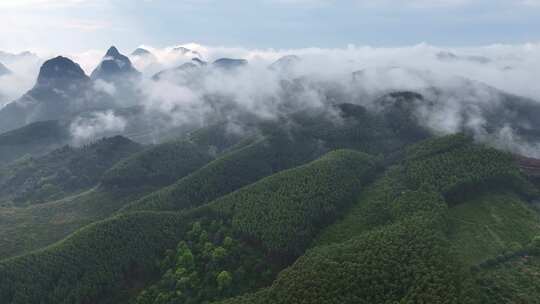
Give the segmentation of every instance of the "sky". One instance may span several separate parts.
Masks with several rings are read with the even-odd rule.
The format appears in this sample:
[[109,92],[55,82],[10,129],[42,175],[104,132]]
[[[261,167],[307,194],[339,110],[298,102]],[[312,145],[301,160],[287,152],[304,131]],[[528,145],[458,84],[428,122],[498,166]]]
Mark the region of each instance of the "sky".
[[283,49],[312,47],[335,48],[345,47],[349,44],[392,47],[424,43],[441,46],[474,46],[500,43],[515,44],[540,41],[540,0],[279,0],[0,0],[0,50],[15,52],[25,50],[56,52],[79,52],[91,49],[104,49],[113,44],[121,48],[130,50],[140,45],[150,45],[161,47],[192,42],[216,46]]

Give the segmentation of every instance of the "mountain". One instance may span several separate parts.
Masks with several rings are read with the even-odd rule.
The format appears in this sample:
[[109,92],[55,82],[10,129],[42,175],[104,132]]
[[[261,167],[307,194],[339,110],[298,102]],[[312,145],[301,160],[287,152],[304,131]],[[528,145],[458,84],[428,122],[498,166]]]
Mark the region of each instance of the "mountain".
[[[446,77],[442,80],[433,82],[439,77],[434,76],[433,72],[401,67],[392,66],[366,69],[352,73],[352,82],[363,88],[373,85],[388,83],[399,83],[404,84],[402,92],[409,92],[421,95],[408,105],[409,111],[425,126],[431,129],[444,131],[446,126],[442,126],[436,117],[441,116],[455,124],[451,129],[455,132],[465,132],[493,145],[512,150],[512,145],[519,146],[519,142],[540,143],[539,123],[534,117],[540,114],[540,106],[537,101],[508,93],[481,82],[458,76]],[[375,107],[397,98],[391,96],[382,98],[377,95],[371,96],[375,101]],[[500,135],[506,133],[513,139],[501,140]],[[518,153],[531,153],[525,149]],[[365,95],[369,96],[371,92],[365,91]],[[403,78],[409,80],[404,83]],[[400,102],[402,107],[406,105]]]
[[6,66],[1,63],[0,64],[0,77],[6,75],[8,75],[12,73]]
[[76,89],[78,90],[81,85],[86,85],[90,82],[90,78],[85,73],[80,66],[66,57],[59,56],[55,58],[47,61],[41,67],[34,89],[45,88],[47,89],[54,88],[62,90],[71,90]]
[[38,156],[43,155],[69,142],[71,138],[69,130],[69,126],[64,123],[57,121],[43,121],[29,124],[21,128],[0,134],[0,167],[15,160],[30,156]]
[[[509,303],[536,298],[534,272],[538,270],[540,217],[533,204],[540,196],[537,182],[522,173],[515,156],[477,143],[465,134],[435,137],[414,120],[414,105],[430,99],[416,92],[398,91],[382,95],[377,99],[378,109],[342,102],[322,111],[299,111],[275,121],[258,120],[249,126],[254,132],[229,138],[223,124],[203,129],[180,140],[133,152],[106,171],[91,190],[35,207],[0,208],[2,253],[12,258],[0,260],[0,296],[8,303],[172,303],[176,302],[211,303],[392,303],[396,302],[425,303],[493,303],[490,299],[510,299]],[[55,165],[70,157],[62,156],[38,166],[51,183],[55,183]],[[75,162],[94,169],[94,156]],[[67,152],[60,150],[46,157],[90,151],[84,149]],[[87,175],[83,169],[71,171],[76,179]]]
[[[492,303],[490,299],[532,300],[536,297],[534,274],[538,267],[535,238],[540,232],[539,215],[526,200],[539,191],[520,172],[511,155],[477,144],[470,138],[460,134],[410,143],[397,160],[385,165],[382,159],[355,151],[338,149],[298,166],[272,174],[216,198],[203,197],[216,186],[203,187],[216,169],[200,168],[206,171],[200,191],[190,186],[184,191],[198,191],[206,201],[193,207],[184,204],[184,212],[124,211],[108,219],[91,224],[58,243],[36,252],[0,261],[0,294],[10,303],[61,303],[68,298],[77,303],[89,300],[102,303],[130,302],[141,304],[157,300],[220,303],[295,303],[303,300],[312,303],[355,303],[369,299],[379,303],[405,301],[439,303],[446,303],[447,299],[460,303]],[[270,152],[252,160],[253,168],[262,169],[267,165],[256,160],[274,161]],[[239,174],[229,174],[219,178],[223,184]],[[247,157],[229,161],[232,165],[247,162]],[[281,142],[267,143],[266,147],[286,147]],[[36,278],[28,275],[34,271],[43,274]],[[520,271],[525,280],[516,282]]]
[[220,58],[222,59],[218,59],[212,63],[213,66],[217,68],[228,70],[230,69],[234,69],[248,65],[248,61],[244,59],[243,59],[242,59]]
[[[110,164],[119,158],[108,159],[107,155],[122,155],[134,145],[125,139],[117,140],[113,138],[97,142],[81,148],[60,149],[55,152],[21,162],[21,166],[13,167],[21,169],[19,176],[47,176],[47,178],[30,179],[28,185],[35,185],[41,183],[53,182],[62,187],[71,185],[72,180],[95,182],[93,187],[86,191],[60,191],[48,193],[56,200],[35,203],[28,206],[10,207],[0,208],[0,261],[3,257],[20,255],[54,243],[92,222],[106,219],[130,203],[174,181],[197,171],[208,162],[237,146],[238,136],[227,134],[222,124],[200,129],[179,139],[161,144],[143,147],[143,151],[132,153],[126,158],[119,161],[110,168],[96,181],[96,170],[101,173],[106,168],[99,164]],[[5,195],[17,195],[16,189],[24,189],[25,184],[5,188]],[[29,170],[33,167],[24,165],[39,163],[41,170],[34,172]],[[0,170],[0,176],[5,173],[5,178],[16,175],[5,170]],[[73,176],[67,180],[57,179],[57,175],[67,175]],[[29,187],[30,192],[36,193],[41,188]],[[43,223],[55,223],[51,225],[43,225]],[[69,168],[80,168],[73,171]]]
[[84,72],[79,65],[66,57],[58,56],[58,57],[48,60],[42,65],[36,82],[33,88],[31,89],[20,98],[8,104],[0,110],[0,132],[16,129],[30,123],[39,121],[65,119],[70,117],[85,110],[94,108],[98,106],[102,98],[101,94],[93,91],[92,83],[90,79]]
[[32,205],[64,197],[77,192],[93,187],[99,180],[104,172],[120,160],[143,149],[140,145],[120,136],[105,138],[86,146],[76,148],[65,146],[43,156],[24,159],[5,167],[0,180],[0,206],[13,205],[17,206]]
[[164,70],[159,72],[152,76],[152,80],[158,81],[164,79],[168,79],[179,80],[183,78],[189,83],[190,78],[194,78],[194,73],[198,71],[199,68],[204,66],[206,64],[196,58],[193,58],[191,62],[187,62],[175,68],[169,69]]
[[106,53],[101,62],[94,70],[91,74],[91,77],[94,81],[99,79],[107,81],[124,80],[128,78],[139,77],[140,73],[132,66],[130,59],[126,56],[121,54],[116,47],[112,46]]

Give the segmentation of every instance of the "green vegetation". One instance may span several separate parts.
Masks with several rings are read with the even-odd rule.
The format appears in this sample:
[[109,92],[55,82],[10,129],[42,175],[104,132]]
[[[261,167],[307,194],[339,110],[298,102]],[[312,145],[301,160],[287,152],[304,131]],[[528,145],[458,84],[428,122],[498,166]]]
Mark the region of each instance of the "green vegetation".
[[[72,148],[66,147],[43,157],[24,161],[18,168],[16,177],[30,175],[29,180],[35,182],[34,176],[47,176],[49,182],[55,181],[58,188],[65,187],[66,191],[56,192],[49,197],[50,200],[65,196],[65,198],[28,207],[0,206],[0,259],[21,254],[44,247],[62,239],[83,226],[107,218],[124,206],[155,190],[155,185],[151,183],[128,188],[98,186],[88,191],[67,187],[73,184],[59,177],[70,171],[72,177],[71,181],[84,181],[84,185],[92,187],[99,181],[100,172],[107,168],[104,164],[112,163],[122,155],[127,154],[130,149],[140,149],[138,145],[120,137],[116,137],[100,141],[92,145],[81,148]],[[239,137],[235,135],[225,136],[221,133],[217,134],[212,133],[217,127],[213,126],[196,131],[189,135],[189,141],[199,143],[216,153],[227,145],[238,142]],[[192,155],[182,154],[186,163],[179,162],[177,169],[183,166],[184,169],[172,173],[180,178],[203,165],[198,154]],[[23,183],[13,183],[13,187],[5,187],[7,196],[18,187],[25,190]],[[171,172],[163,160],[156,159],[149,162],[157,164],[169,172]],[[6,182],[11,180],[0,174],[0,180]],[[27,190],[35,192],[40,188],[33,187]],[[163,145],[167,147],[175,147],[174,143]],[[175,143],[187,143],[186,139]],[[237,146],[247,144],[240,141]],[[40,168],[40,170],[29,170],[32,168]],[[72,191],[78,193],[68,193],[68,189]],[[7,174],[7,170],[0,171]],[[194,144],[188,144],[191,148]],[[140,154],[153,150],[151,149]],[[161,149],[158,144],[157,149]],[[189,163],[193,159],[197,160]]]
[[15,130],[0,134],[0,167],[22,157],[29,156],[36,156],[43,155],[67,143],[70,139],[70,135],[68,127],[64,123],[57,121],[43,121],[30,124],[24,127]]
[[117,217],[90,225],[78,231],[63,241],[37,252],[0,262],[0,298],[5,303],[19,304],[36,303],[117,303],[117,299],[125,298],[129,294],[119,295],[120,290],[127,292],[138,285],[138,280],[144,279],[155,270],[154,261],[162,251],[173,246],[177,241],[178,236],[187,229],[184,218],[175,214],[157,213],[136,213]]
[[468,137],[463,134],[457,134],[452,136],[436,137],[426,140],[418,144],[412,145],[406,148],[407,152],[406,157],[408,161],[412,161],[420,159],[434,156],[438,154],[447,153],[452,151],[455,149],[463,148],[465,146],[473,144],[472,138]]
[[[97,301],[101,303],[130,297],[139,285],[159,273],[154,262],[159,253],[183,240],[186,246],[179,246],[183,256],[189,248],[197,265],[190,273],[207,274],[206,269],[211,276],[192,281],[190,287],[175,284],[173,288],[181,288],[183,295],[194,301],[198,299],[215,299],[225,295],[235,295],[259,286],[272,279],[276,271],[273,267],[256,275],[251,274],[239,275],[242,269],[249,271],[246,267],[262,264],[265,252],[244,242],[244,235],[234,223],[237,218],[232,213],[233,207],[226,208],[224,199],[184,215],[176,213],[131,213],[93,224],[80,230],[63,241],[40,251],[0,262],[0,295],[10,303],[33,303],[40,299],[41,303],[77,303],[85,301]],[[321,224],[329,220],[321,218],[334,215],[347,201],[342,199],[351,198],[353,193],[359,191],[360,181],[366,178],[374,167],[374,161],[364,154],[350,151],[336,151],[308,165],[280,173],[276,177],[261,181],[253,185],[253,191],[264,190],[253,197],[269,192],[264,188],[268,183],[274,184],[283,199],[305,210],[306,220],[288,222],[289,227],[299,232],[304,231],[304,238],[312,237]],[[212,259],[225,258],[232,239],[231,254],[238,254],[224,264],[208,262],[205,253],[212,252]],[[160,281],[169,279],[169,270],[185,264],[161,262],[161,267],[164,272]],[[210,222],[204,233],[195,227],[205,218]],[[275,231],[282,222],[270,217],[268,224],[274,225],[268,232]],[[332,199],[327,202],[313,200],[313,195],[326,195]],[[168,294],[176,289],[159,290],[163,286],[172,286],[157,284],[158,294]],[[28,270],[45,275],[36,277],[28,276]],[[312,193],[309,189],[316,185],[322,189]],[[247,191],[239,190],[236,195],[243,195]],[[255,285],[242,285],[246,280]],[[208,286],[200,291],[198,286]],[[346,185],[341,190],[338,185]],[[242,217],[246,215],[237,210]],[[324,210],[317,210],[322,205]],[[149,289],[146,294],[154,292]]]
[[528,244],[532,238],[540,233],[540,217],[514,194],[508,193],[501,194],[483,194],[478,197],[465,201],[449,210],[449,237],[452,243],[456,248],[455,253],[469,265],[474,265],[490,258],[511,251],[514,247],[522,248]]
[[14,206],[18,207],[42,203],[58,199],[76,192],[88,189],[96,185],[104,172],[117,162],[126,157],[140,150],[142,146],[120,136],[100,140],[92,144],[77,148],[66,146],[41,157],[24,159],[5,167],[0,178],[0,201],[4,200],[3,207]]
[[233,134],[228,134],[225,128],[220,128],[216,126],[213,126],[196,131],[185,138],[157,145],[140,152],[120,162],[106,172],[101,181],[102,185],[108,188],[136,188],[142,186],[147,186],[162,187],[170,184],[201,167],[229,148],[240,142],[240,137]]
[[[417,160],[410,160],[405,163],[405,172],[410,187],[417,188],[423,185],[429,186],[442,193],[449,201],[458,202],[466,198],[467,194],[471,192],[476,193],[480,190],[498,188],[514,189],[521,193],[526,194],[532,186],[524,179],[510,154],[498,151],[494,149],[469,144],[460,148],[454,147],[449,152],[434,154],[429,157]],[[456,140],[461,141],[459,135]],[[435,143],[436,148],[440,146]]]
[[24,208],[0,208],[0,260],[5,258],[23,254],[46,246],[61,240],[85,225],[107,218],[131,201],[138,198],[149,190],[142,188],[128,193],[117,191],[106,191],[101,188],[95,188],[88,191],[64,198],[60,200]]
[[[319,303],[323,304],[382,303],[534,303],[540,295],[538,280],[540,248],[540,217],[525,201],[538,193],[517,167],[511,155],[477,144],[462,134],[430,139],[410,145],[429,136],[415,122],[412,102],[423,98],[411,92],[400,92],[381,97],[381,108],[374,112],[352,104],[338,105],[329,120],[327,109],[291,115],[275,121],[253,121],[253,130],[243,135],[228,134],[225,125],[216,125],[192,133],[183,139],[151,147],[136,153],[114,149],[120,155],[132,154],[101,175],[116,161],[103,162],[94,148],[65,148],[44,157],[21,161],[16,168],[44,168],[31,173],[29,169],[16,171],[45,180],[38,193],[47,199],[72,195],[59,200],[23,208],[11,207],[0,208],[0,269],[0,302],[9,304],[90,303],[175,304],[198,303]],[[65,167],[74,168],[70,185],[56,172]],[[85,163],[78,167],[67,166],[77,160]],[[0,181],[7,181],[5,169]]]
[[291,127],[287,132],[296,139],[311,139],[320,141],[328,150],[343,149],[352,149],[375,155],[383,154],[388,155],[401,149],[407,145],[429,137],[428,132],[419,126],[413,119],[397,119],[393,109],[388,109],[379,113],[371,112],[359,105],[346,103],[336,105],[334,110],[339,117],[329,117],[328,111],[324,110],[320,112],[297,113],[281,122],[260,127],[267,133],[275,132],[284,126]]
[[[228,224],[221,221],[212,220],[202,224],[198,221],[193,224],[185,239],[178,244],[175,250],[167,250],[165,257],[160,263],[160,268],[162,275],[158,282],[140,293],[135,302],[137,304],[146,304],[203,303],[217,300],[255,290],[271,283],[278,269],[271,264],[265,261],[263,254],[239,240],[234,238]],[[253,269],[257,271],[249,271]]]
[[320,228],[333,221],[345,207],[349,205],[357,194],[362,190],[362,186],[374,175],[376,164],[373,158],[365,154],[348,150],[336,150],[309,164],[275,174],[260,181],[214,201],[210,206],[226,217],[232,217],[232,224],[235,231],[241,235],[260,243],[269,251],[296,255],[301,253],[316,234]]
[[[288,120],[281,122],[262,122],[258,126],[262,134],[262,138],[222,156],[196,172],[178,181],[169,187],[160,190],[130,205],[126,210],[180,210],[202,205],[212,200],[279,171],[306,163],[331,150],[346,148],[353,149],[376,155],[393,152],[414,141],[427,135],[419,131],[411,132],[415,134],[405,136],[402,132],[388,127],[384,116],[373,115],[360,106],[349,104],[343,104],[336,107],[343,119],[337,123],[329,119],[327,112],[297,113]],[[400,129],[418,128],[409,122]]]
[[401,167],[393,167],[388,169],[384,175],[378,179],[362,193],[357,201],[341,220],[330,226],[321,233],[314,244],[316,246],[342,242],[349,240],[354,237],[378,227],[388,224],[395,220],[392,216],[391,212],[394,200],[395,202],[400,194],[409,191],[403,183]]
[[[373,175],[376,165],[373,158],[361,153],[345,150],[338,150],[330,153],[321,158],[306,165],[277,173],[214,201],[189,213],[193,218],[206,219],[203,223],[196,221],[185,239],[178,244],[176,250],[167,251],[165,258],[160,264],[162,276],[158,283],[143,291],[137,299],[137,303],[143,304],[176,303],[200,303],[242,294],[268,285],[282,266],[281,260],[293,254],[299,254],[319,230],[332,220],[361,188],[362,184]],[[251,226],[259,230],[260,235],[251,234],[243,229]],[[272,210],[268,215],[260,216],[259,207],[262,212]],[[273,251],[270,259],[265,258],[269,250]],[[254,225],[256,219],[260,222]],[[279,245],[283,248],[272,247]],[[248,269],[258,270],[253,272]]]
[[[425,142],[414,148],[416,156],[408,156],[403,163],[391,168],[361,195],[356,205],[339,221],[325,230],[314,243],[314,247],[291,267],[281,273],[271,287],[254,293],[222,302],[227,304],[242,303],[479,303],[480,294],[474,283],[475,279],[469,269],[471,261],[469,254],[475,254],[474,250],[467,252],[469,245],[476,240],[460,229],[465,215],[474,217],[480,225],[488,225],[498,236],[491,234],[489,239],[476,245],[485,250],[480,260],[490,255],[490,248],[498,255],[499,244],[493,239],[498,237],[506,242],[507,251],[514,250],[509,257],[522,253],[522,244],[538,231],[537,217],[519,200],[519,196],[495,195],[478,199],[483,192],[463,192],[470,201],[453,201],[450,210],[444,195],[448,189],[434,182],[435,162],[441,162],[445,170],[436,177],[447,178],[459,186],[465,179],[473,187],[484,186],[486,180],[522,180],[511,159],[488,148],[474,145],[459,135]],[[490,157],[490,162],[480,162],[471,166],[478,158],[477,154]],[[493,219],[485,219],[485,208],[492,210]],[[523,188],[511,186],[497,189],[515,191]],[[496,197],[500,200],[491,204]],[[475,233],[483,233],[477,229]]]
[[110,188],[135,188],[139,186],[161,186],[169,184],[173,182],[180,177],[197,169],[207,163],[212,159],[208,150],[203,150],[195,144],[187,141],[175,141],[149,148],[130,157],[122,161],[106,172],[101,181],[103,186]]
[[443,235],[432,223],[421,217],[413,217],[405,221],[389,226],[384,229],[372,231],[346,242],[315,248],[302,257],[290,268],[282,272],[270,288],[254,294],[222,302],[224,304],[253,303],[341,303],[467,303],[466,289],[461,280],[463,276],[458,265],[453,260]]
[[481,296],[478,303],[492,304],[513,304],[517,303],[530,304],[535,304],[540,303],[540,256],[530,256],[526,255],[516,257],[504,263],[501,263],[491,267],[486,268],[475,274],[476,283]]
[[159,211],[187,209],[205,204],[217,198],[279,171],[299,165],[316,158],[321,152],[321,148],[315,143],[308,141],[292,141],[284,137],[271,137],[264,139],[260,139],[246,146],[226,154],[191,174],[179,180],[171,186],[164,188],[141,199],[126,207],[124,211],[135,210],[155,210]]
[[222,302],[227,304],[246,303],[466,303],[472,298],[469,290],[470,280],[467,275],[466,269],[452,253],[451,245],[446,236],[447,218],[447,207],[442,196],[430,188],[408,189],[402,166],[390,170],[363,193],[359,201],[343,219],[325,230],[315,242],[315,246],[303,256],[292,266],[281,273],[276,281],[268,289]]

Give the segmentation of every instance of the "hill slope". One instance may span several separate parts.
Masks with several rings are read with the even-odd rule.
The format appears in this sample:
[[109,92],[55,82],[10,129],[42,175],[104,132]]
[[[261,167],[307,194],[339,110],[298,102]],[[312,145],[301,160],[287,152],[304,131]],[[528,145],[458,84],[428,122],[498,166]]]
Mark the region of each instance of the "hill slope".
[[[307,253],[292,266],[281,273],[276,281],[269,288],[220,303],[419,303],[481,303],[483,284],[493,284],[489,292],[499,293],[493,286],[504,286],[513,292],[521,289],[511,288],[508,281],[479,279],[470,269],[474,264],[472,257],[497,259],[501,248],[512,251],[510,242],[518,242],[525,248],[531,237],[540,233],[537,216],[520,200],[520,196],[529,196],[530,185],[524,180],[510,156],[486,147],[478,146],[460,135],[431,140],[412,147],[407,153],[403,162],[391,168],[361,195],[357,203],[348,211],[343,219],[323,231]],[[493,189],[514,194],[509,196],[489,194]],[[469,220],[479,222],[472,228],[460,224]],[[477,242],[475,235],[492,238]],[[533,288],[534,282],[520,285],[524,288]],[[503,242],[492,245],[496,238]],[[491,212],[491,219],[484,212]],[[490,160],[481,162],[480,157]],[[484,233],[484,226],[490,231]]]
[[[141,274],[141,281],[148,281],[155,269],[154,259],[166,248],[172,248],[176,242],[187,238],[193,223],[218,216],[224,223],[234,221],[234,212],[229,216],[220,216],[227,204],[223,200],[206,207],[184,215],[176,213],[155,213],[149,212],[131,213],[97,223],[82,229],[63,241],[37,252],[23,256],[5,260],[0,263],[0,296],[9,303],[50,303],[95,302],[106,303],[115,299],[133,283],[133,278],[140,278],[135,274]],[[300,168],[284,172],[260,184],[231,195],[241,196],[247,192],[263,192],[254,195],[264,195],[268,190],[264,185],[273,181],[277,187],[284,187],[282,191],[276,190],[282,197],[291,201],[298,200],[299,207],[306,208],[307,215],[320,207],[320,202],[312,201],[309,188],[316,184],[323,186],[318,194],[326,195],[338,190],[343,192],[326,203],[327,207],[311,218],[306,218],[307,222],[293,222],[291,227],[296,225],[299,231],[308,227],[315,227],[321,216],[332,215],[344,203],[341,198],[348,197],[358,190],[359,182],[369,174],[373,164],[369,157],[352,151],[332,152],[320,160]],[[281,224],[277,217],[267,223],[276,228]],[[31,278],[28,274],[29,271],[45,275]],[[290,186],[286,186],[279,181],[287,181]],[[228,207],[227,215],[234,209]],[[348,185],[341,189],[339,185]]]
[[[43,202],[41,206],[23,207],[8,207],[0,208],[0,259],[20,254],[46,246],[58,241],[78,229],[95,221],[102,220],[110,216],[124,206],[156,189],[158,183],[144,183],[131,185],[129,181],[142,180],[154,169],[170,179],[181,178],[202,166],[212,157],[221,151],[239,140],[236,136],[225,136],[224,131],[215,125],[195,132],[186,138],[150,147],[125,159],[106,172],[104,178],[110,178],[112,171],[115,183],[107,183],[97,175],[93,189],[57,201]],[[69,155],[78,157],[60,158],[54,154],[45,156],[45,160],[53,158],[62,166],[74,159],[83,160],[78,156],[101,155],[90,153],[110,141],[102,141],[92,148],[79,149],[68,149],[64,151]],[[49,162],[43,162],[47,170],[33,171],[31,166],[21,172],[41,175],[46,173],[56,174],[56,167]],[[97,168],[93,164],[100,158],[91,158],[89,163],[77,161],[73,165],[80,166],[88,166],[93,171]],[[159,157],[152,157],[158,155],[169,155],[173,158],[163,159]],[[128,150],[124,149],[112,153],[120,155]],[[144,168],[137,169],[140,164],[145,164]],[[86,178],[82,172],[75,172]],[[105,145],[110,148],[115,145]],[[205,150],[204,154],[198,153]]]
[[0,134],[0,166],[4,165],[15,160],[28,155],[33,156],[38,156],[43,155],[67,143],[70,139],[69,129],[65,124],[58,121],[46,121],[42,122],[36,122],[15,130]]
[[117,162],[126,157],[141,150],[142,146],[122,137],[119,136],[100,140],[92,144],[79,148],[65,146],[41,157],[22,160],[4,168],[0,174],[0,204],[11,204],[17,206],[29,205],[59,199],[70,194],[95,186],[99,181],[103,173]]

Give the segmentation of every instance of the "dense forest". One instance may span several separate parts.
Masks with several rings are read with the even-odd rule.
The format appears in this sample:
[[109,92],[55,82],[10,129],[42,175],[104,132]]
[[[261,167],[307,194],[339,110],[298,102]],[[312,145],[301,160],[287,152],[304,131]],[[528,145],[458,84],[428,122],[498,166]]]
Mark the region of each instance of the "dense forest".
[[[466,133],[436,137],[414,121],[409,103],[422,97],[409,92],[400,92],[380,97],[382,108],[374,111],[349,103],[331,106],[335,116],[328,117],[325,111],[296,112],[276,120],[251,121],[244,132],[230,133],[222,121],[159,144],[142,145],[120,136],[101,139],[81,147],[59,146],[45,152],[14,159],[0,168],[0,304],[124,303],[129,304],[244,303],[540,303],[540,209],[536,204],[540,194],[538,181],[525,174],[516,156],[477,142]],[[11,133],[0,137],[0,143],[10,140]],[[28,129],[23,137],[32,139]]]
[[99,140],[92,144],[76,148],[65,146],[55,150],[45,156],[37,157],[30,157],[19,160],[3,169],[0,179],[0,201],[3,206],[15,205],[16,206],[37,204],[62,198],[72,193],[93,187],[98,183],[105,171],[121,160],[143,149],[140,145],[125,138],[118,136]]

